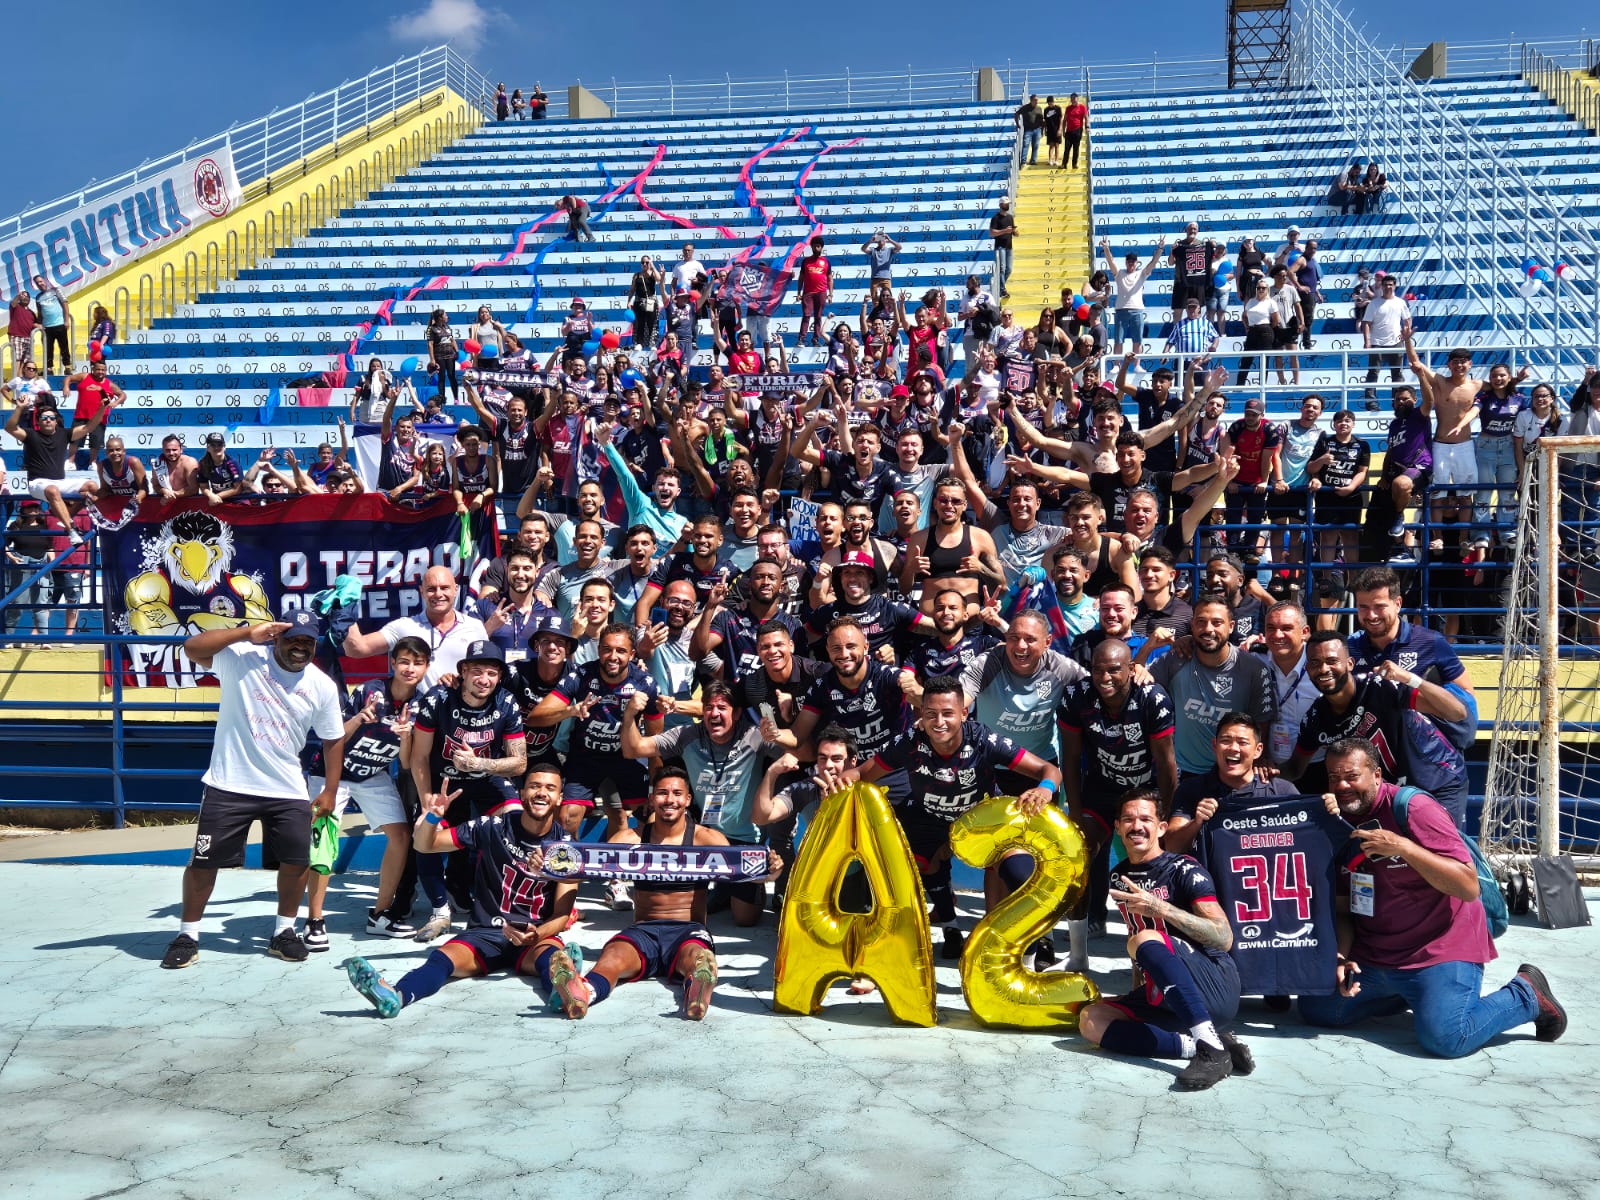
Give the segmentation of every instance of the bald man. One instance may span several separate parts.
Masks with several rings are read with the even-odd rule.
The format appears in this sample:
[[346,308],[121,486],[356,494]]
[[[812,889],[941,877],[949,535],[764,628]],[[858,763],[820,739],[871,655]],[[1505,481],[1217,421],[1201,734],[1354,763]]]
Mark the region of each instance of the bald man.
[[421,616],[406,616],[392,620],[374,632],[363,633],[353,626],[343,644],[344,654],[356,658],[386,655],[405,636],[420,638],[431,648],[432,658],[418,690],[421,695],[439,683],[443,676],[455,674],[460,658],[472,641],[488,640],[489,635],[480,619],[457,611],[458,583],[448,567],[436,566],[427,570],[422,579],[423,611]]

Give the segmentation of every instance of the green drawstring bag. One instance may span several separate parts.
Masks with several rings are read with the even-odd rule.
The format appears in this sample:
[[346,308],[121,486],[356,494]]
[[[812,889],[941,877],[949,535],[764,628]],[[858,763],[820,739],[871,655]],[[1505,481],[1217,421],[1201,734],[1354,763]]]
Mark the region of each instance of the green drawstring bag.
[[310,869],[322,875],[331,875],[337,857],[341,830],[339,819],[332,814],[316,817],[312,826],[309,863]]

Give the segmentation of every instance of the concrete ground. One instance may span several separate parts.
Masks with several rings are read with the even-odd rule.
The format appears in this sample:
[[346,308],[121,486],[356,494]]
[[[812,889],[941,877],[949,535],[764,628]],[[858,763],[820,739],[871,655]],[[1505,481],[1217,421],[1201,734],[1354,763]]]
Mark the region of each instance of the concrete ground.
[[[576,1196],[868,1198],[1223,1197],[1600,1197],[1596,975],[1600,941],[1592,929],[1551,932],[1520,923],[1505,936],[1487,977],[1498,986],[1524,958],[1543,965],[1572,1018],[1566,1039],[1548,1046],[1519,1029],[1467,1060],[1438,1061],[1419,1054],[1402,1017],[1354,1034],[1314,1033],[1249,1001],[1237,1029],[1254,1048],[1257,1071],[1197,1095],[1172,1091],[1177,1064],[1116,1061],[1070,1035],[982,1029],[965,1010],[954,967],[939,968],[940,1025],[924,1030],[894,1025],[880,1004],[834,992],[820,1017],[778,1016],[771,1011],[772,919],[750,932],[714,917],[724,975],[705,1023],[680,1019],[677,994],[656,981],[625,986],[578,1024],[550,1014],[529,980],[463,980],[385,1023],[348,986],[340,961],[364,953],[394,977],[422,959],[421,947],[358,933],[375,878],[360,872],[335,877],[329,904],[333,949],[297,967],[264,956],[272,912],[271,878],[258,871],[224,872],[207,918],[200,963],[177,973],[156,966],[176,927],[179,870],[167,867],[10,863],[0,865],[12,920],[0,932],[0,1103],[0,1192],[9,1197],[425,1197]],[[574,938],[592,954],[626,919],[589,901]],[[1128,984],[1119,937],[1096,942],[1095,978],[1110,993]]]

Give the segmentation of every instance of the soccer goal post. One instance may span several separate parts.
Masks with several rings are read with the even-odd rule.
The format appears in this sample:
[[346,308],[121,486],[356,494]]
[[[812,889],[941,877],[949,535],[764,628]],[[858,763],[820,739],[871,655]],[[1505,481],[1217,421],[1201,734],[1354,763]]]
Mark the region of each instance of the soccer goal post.
[[1505,869],[1536,856],[1567,852],[1591,868],[1600,866],[1600,436],[1545,436],[1527,453],[1516,514],[1516,548],[1511,575],[1480,836],[1485,851]]

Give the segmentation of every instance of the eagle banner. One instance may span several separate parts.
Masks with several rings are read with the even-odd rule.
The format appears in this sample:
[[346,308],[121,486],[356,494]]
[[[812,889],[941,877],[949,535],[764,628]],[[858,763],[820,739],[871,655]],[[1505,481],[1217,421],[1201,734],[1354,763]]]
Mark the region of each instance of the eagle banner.
[[[444,497],[421,509],[403,509],[380,495],[324,495],[287,498],[270,504],[209,506],[198,497],[167,504],[152,500],[101,525],[99,535],[105,585],[105,627],[112,632],[166,638],[187,637],[204,630],[277,619],[296,610],[315,607],[317,596],[346,575],[361,584],[358,615],[364,629],[422,611],[422,576],[430,567],[445,566],[460,580],[474,564],[463,560],[462,524],[452,500]],[[122,644],[123,686],[181,688],[212,682],[174,643]],[[493,531],[489,519],[480,513],[471,516],[466,547],[470,553],[493,554]]]

